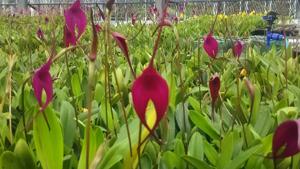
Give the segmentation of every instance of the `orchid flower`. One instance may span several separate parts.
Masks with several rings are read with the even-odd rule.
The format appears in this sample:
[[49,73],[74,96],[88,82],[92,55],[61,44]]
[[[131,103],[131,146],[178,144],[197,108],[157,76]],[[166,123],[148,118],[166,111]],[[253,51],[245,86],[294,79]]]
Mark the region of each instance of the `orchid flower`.
[[220,81],[219,75],[217,73],[215,74],[210,78],[209,83],[210,94],[212,103],[212,119],[214,119],[214,112],[215,104],[219,95],[220,85],[221,82]]
[[[80,0],[76,0],[71,6],[70,8],[64,11],[65,23],[64,33],[66,45],[67,46],[71,45],[69,44],[76,45],[76,42],[81,36],[84,32],[86,28],[87,23],[87,19],[85,14],[83,10],[81,8]],[[77,32],[77,36],[76,34]],[[75,42],[74,40],[75,38]]]
[[97,34],[98,33],[102,30],[102,28],[100,24],[96,24],[95,26]]
[[[36,70],[35,71],[35,72],[32,79],[32,85],[34,90],[34,94],[38,102],[40,107],[40,111],[44,111],[44,110],[52,100],[53,95],[53,91],[52,80],[50,72],[49,72],[52,61],[50,58],[46,63]],[[44,103],[42,100],[42,95],[43,91],[44,91],[46,95],[46,99]]]
[[[167,7],[166,7],[158,25],[158,33],[157,38],[154,45],[152,57],[148,66],[142,73],[139,77],[137,77],[133,83],[132,90],[132,96],[134,108],[142,124],[148,129],[151,134],[158,125],[160,121],[165,115],[168,108],[169,100],[169,88],[167,83],[165,79],[158,73],[154,67],[154,60],[156,53],[158,49],[159,41],[163,27],[164,26],[168,26],[172,24],[166,19],[165,20],[166,15]],[[154,105],[156,117],[154,124],[150,126],[147,122],[146,111],[149,102],[152,102]]]
[[48,24],[49,22],[49,18],[47,17],[45,17],[45,23]]
[[210,33],[205,37],[204,38],[204,42],[203,47],[206,52],[208,55],[210,57],[214,59],[216,58],[218,51],[218,43],[216,39],[214,38],[212,33]]
[[36,33],[38,38],[42,40],[44,39],[44,33],[41,28],[39,28]]
[[239,59],[242,53],[243,49],[243,45],[241,41],[237,40],[234,44],[233,48],[232,48],[234,56],[238,59]]
[[[142,73],[134,82],[132,88],[132,96],[134,108],[143,125],[151,132],[156,128],[159,122],[164,116],[166,112],[168,107],[169,97],[169,89],[167,83],[154,68],[150,65],[145,69]],[[157,117],[153,127],[151,129],[150,127],[147,123],[146,114],[146,109],[150,100],[153,102],[156,111]]]
[[292,156],[300,152],[300,119],[296,120],[289,120],[282,123],[278,126],[273,137],[272,149],[273,153],[273,158],[284,158]]

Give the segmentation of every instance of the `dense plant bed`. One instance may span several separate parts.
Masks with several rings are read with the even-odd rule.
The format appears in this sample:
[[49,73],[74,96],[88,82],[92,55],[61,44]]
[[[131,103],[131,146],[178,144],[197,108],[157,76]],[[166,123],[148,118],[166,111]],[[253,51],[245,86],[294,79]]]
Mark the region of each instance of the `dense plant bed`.
[[[300,84],[300,75],[299,58],[292,58],[291,48],[283,46],[261,50],[261,46],[245,46],[241,39],[249,36],[251,31],[263,25],[260,15],[243,14],[227,16],[201,16],[171,23],[167,19],[149,25],[137,20],[135,24],[111,25],[109,11],[105,21],[99,25],[94,25],[88,15],[90,11],[81,11],[77,0],[74,5],[66,10],[65,17],[46,15],[34,17],[0,17],[0,136],[0,168],[16,169],[27,168],[61,169],[74,168],[98,168],[103,169],[116,168],[143,168],[182,169],[186,168],[209,169],[271,169],[300,168],[299,142]],[[232,40],[229,48],[221,53],[215,40],[214,35]],[[242,37],[238,41],[231,37]],[[73,16],[81,18],[76,20]]]

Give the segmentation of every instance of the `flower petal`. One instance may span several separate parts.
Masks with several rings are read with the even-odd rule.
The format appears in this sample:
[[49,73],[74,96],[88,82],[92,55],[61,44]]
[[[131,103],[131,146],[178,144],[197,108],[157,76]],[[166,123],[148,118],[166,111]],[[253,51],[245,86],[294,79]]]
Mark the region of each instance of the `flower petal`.
[[126,38],[121,34],[117,32],[112,32],[112,35],[117,44],[124,54],[127,60],[128,59],[129,61],[129,54],[127,45],[126,40]]
[[239,58],[241,56],[243,49],[243,45],[241,41],[237,40],[234,44],[233,49],[233,53],[235,57]]
[[282,123],[278,126],[273,137],[273,143],[272,147],[273,155],[274,158],[283,158],[295,155],[296,154],[300,151],[300,119],[298,120],[289,120]]
[[87,19],[85,14],[84,11],[80,8],[81,4],[80,5],[80,0],[76,0],[69,9],[65,10],[64,13],[66,25],[71,32],[75,32],[75,28],[77,28],[78,34],[76,38],[79,39],[81,35],[82,35],[86,28],[87,23]]
[[215,74],[210,78],[209,82],[210,96],[211,94],[212,104],[214,104],[215,103],[219,95],[220,85],[220,79],[218,74],[217,73]]
[[206,52],[208,55],[210,57],[214,59],[216,58],[218,51],[218,43],[216,39],[214,38],[212,33],[208,34],[204,39],[204,42],[203,47]]
[[[45,64],[40,67],[40,68],[36,70],[34,75],[32,79],[32,83],[34,91],[34,94],[41,108],[41,111],[43,111],[48,105],[51,102],[53,95],[52,79],[49,71],[52,61],[50,60]],[[46,100],[43,104],[42,99],[42,94],[44,90],[46,94]]]
[[[156,128],[160,120],[162,119],[166,112],[168,107],[169,97],[169,89],[167,83],[158,73],[153,67],[149,66],[149,67],[145,69],[141,75],[134,81],[132,88],[132,96],[133,100],[134,108],[138,116],[145,127],[152,131]],[[145,116],[146,110],[148,103],[150,100],[153,102],[157,115],[156,121],[153,128],[152,127],[151,130],[146,121],[146,117]]]
[[40,27],[37,31],[37,33],[36,33],[39,39],[43,40],[44,38],[44,33]]
[[71,45],[76,45],[76,39],[75,32],[71,32],[65,24],[64,31],[64,38],[65,46],[68,47],[69,47],[71,43]]

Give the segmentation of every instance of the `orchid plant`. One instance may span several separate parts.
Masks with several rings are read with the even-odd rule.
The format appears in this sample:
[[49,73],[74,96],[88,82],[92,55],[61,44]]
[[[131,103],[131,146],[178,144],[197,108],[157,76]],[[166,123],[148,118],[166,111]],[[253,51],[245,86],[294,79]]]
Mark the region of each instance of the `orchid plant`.
[[[138,17],[134,13],[129,24],[114,25],[111,21],[114,15],[114,0],[108,1],[103,12],[101,7],[89,8],[83,5],[83,1],[75,0],[72,4],[62,11],[62,16],[58,16],[58,9],[45,14],[43,9],[37,9],[39,15],[35,17],[23,17],[18,14],[10,19],[0,17],[0,56],[7,56],[7,62],[0,63],[0,156],[0,168],[16,169],[29,168],[61,169],[66,168],[106,169],[113,168],[135,169],[140,168],[189,168],[230,169],[276,168],[274,169],[299,168],[299,86],[299,77],[294,75],[299,73],[299,60],[291,57],[291,47],[286,49],[286,58],[282,58],[282,49],[273,49],[264,52],[255,44],[250,44],[242,37],[236,37],[232,35],[245,34],[233,21],[239,16],[207,16],[188,18],[189,3],[180,9],[186,16],[187,20],[180,20],[168,15],[166,7],[161,15],[153,5],[150,10],[155,18],[151,24],[136,24]],[[230,39],[228,51],[224,50],[223,44],[219,43],[223,38]],[[213,24],[211,29],[202,25]],[[18,36],[21,32],[29,36]],[[94,22],[98,16],[101,22]],[[29,15],[28,11],[24,10],[23,14]],[[173,8],[170,4],[167,9]],[[171,19],[177,24],[172,24]],[[248,19],[245,14],[244,20]],[[289,69],[285,70],[287,64]]]

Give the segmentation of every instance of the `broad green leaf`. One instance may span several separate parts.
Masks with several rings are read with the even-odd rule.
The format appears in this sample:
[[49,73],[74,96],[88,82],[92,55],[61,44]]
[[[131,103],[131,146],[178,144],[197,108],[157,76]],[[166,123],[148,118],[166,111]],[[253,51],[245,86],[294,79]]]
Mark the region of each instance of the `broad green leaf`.
[[259,148],[261,148],[261,145],[256,145],[258,146],[255,146],[246,150],[246,151],[240,153],[236,158],[231,161],[228,165],[224,166],[224,169],[239,169],[240,166],[245,163],[246,160],[255,153],[256,153]]
[[19,139],[17,143],[14,150],[15,155],[22,166],[23,168],[30,169],[35,169],[36,167],[36,166],[33,155],[32,151],[29,148],[26,142],[22,139]]
[[69,102],[65,101],[63,101],[61,105],[60,112],[60,118],[62,126],[64,139],[64,146],[65,144],[66,148],[71,149],[73,144],[75,134],[76,130],[75,112],[74,108],[73,107]]
[[211,164],[216,165],[217,158],[218,154],[214,147],[212,146],[214,145],[212,145],[205,140],[204,141],[204,152],[206,157]]
[[221,169],[229,163],[231,162],[232,154],[233,154],[234,146],[233,133],[231,132],[224,136],[224,138],[221,142],[221,154],[220,152],[219,157],[217,163],[217,168],[220,169]]
[[80,82],[79,75],[76,73],[72,75],[71,79],[71,83],[72,91],[75,97],[79,97],[80,96],[82,92]]
[[44,114],[47,119],[49,123],[49,128],[46,121],[44,117],[40,111],[38,115],[37,115],[33,122],[33,137],[35,145],[37,156],[40,161],[43,168],[44,169],[62,169],[63,165],[63,139],[61,125],[60,127],[59,121],[55,115],[55,113],[51,108],[47,108],[44,112]]
[[191,165],[197,169],[213,169],[215,168],[206,163],[200,160],[190,156],[184,156],[183,159]]
[[179,169],[184,168],[184,165],[183,160],[174,153],[170,151],[167,151],[163,153],[160,163],[161,168],[164,169]]
[[183,103],[181,103],[176,106],[176,114],[175,112],[176,121],[181,131],[186,132],[190,131],[190,124],[188,118],[189,111],[187,107],[188,107],[188,105],[186,102],[183,107]]
[[176,138],[174,141],[174,153],[175,153],[181,157],[181,156],[185,155],[185,150],[184,145],[181,139]]
[[[89,165],[90,167],[91,163],[93,160],[97,150],[101,143],[103,143],[104,137],[102,131],[98,128],[91,128],[90,133],[90,142],[89,147],[90,145],[89,152]],[[86,136],[83,142],[82,148],[78,165],[78,169],[85,169],[86,165]]]
[[14,153],[12,152],[7,151],[3,153],[2,154],[0,160],[0,168],[3,169],[23,169],[23,167],[21,163]]
[[215,129],[211,124],[209,121],[209,119],[205,117],[201,114],[198,112],[194,111],[190,111],[189,116],[192,122],[201,130],[213,139],[219,139],[219,135],[217,131]]
[[203,160],[204,155],[203,140],[202,136],[199,134],[201,133],[195,132],[192,136],[189,143],[188,148],[188,155],[195,158],[199,160]]

